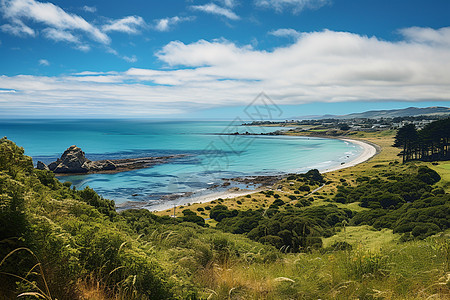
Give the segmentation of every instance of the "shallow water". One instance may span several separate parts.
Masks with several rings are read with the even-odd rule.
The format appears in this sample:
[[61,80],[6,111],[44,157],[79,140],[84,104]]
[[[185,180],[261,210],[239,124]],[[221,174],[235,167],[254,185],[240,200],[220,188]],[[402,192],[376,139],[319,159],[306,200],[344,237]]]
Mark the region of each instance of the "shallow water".
[[7,137],[26,149],[26,154],[32,156],[35,164],[39,159],[47,163],[55,160],[71,145],[76,145],[83,149],[90,160],[159,156],[177,154],[188,154],[188,156],[149,168],[113,174],[94,174],[59,177],[63,181],[70,181],[78,188],[89,186],[107,198],[115,200],[117,204],[133,201],[144,203],[149,207],[161,203],[160,197],[168,194],[201,191],[222,183],[222,178],[252,175],[264,175],[307,171],[313,168],[322,170],[337,166],[344,162],[350,161],[361,153],[361,147],[341,140],[317,138],[257,135],[220,135],[220,133],[249,132],[254,133],[269,132],[287,128],[269,127],[246,127],[224,121],[164,121],[142,120],[17,120],[15,121],[0,121],[0,135]]

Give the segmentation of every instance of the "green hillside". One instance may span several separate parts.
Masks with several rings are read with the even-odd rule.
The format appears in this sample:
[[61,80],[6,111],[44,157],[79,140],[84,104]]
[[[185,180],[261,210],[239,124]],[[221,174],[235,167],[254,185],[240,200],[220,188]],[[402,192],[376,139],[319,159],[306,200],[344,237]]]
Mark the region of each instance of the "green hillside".
[[[61,184],[51,172],[34,169],[30,158],[25,156],[22,149],[3,137],[0,142],[0,299],[47,299],[357,299],[447,299],[450,295],[450,244],[447,233],[450,226],[450,196],[443,187],[447,186],[436,172],[424,165],[386,163],[367,171],[354,171],[351,176],[344,172],[323,176],[315,171],[293,175],[281,181],[282,192],[269,191],[234,201],[260,203],[260,207],[232,208],[228,202],[210,203],[208,209],[196,210],[192,207],[177,218],[155,215],[146,210],[132,210],[116,213],[113,202],[97,195],[92,189],[76,190],[69,183]],[[200,212],[207,213],[213,220],[206,224]],[[325,188],[309,196],[309,191],[323,184]]]

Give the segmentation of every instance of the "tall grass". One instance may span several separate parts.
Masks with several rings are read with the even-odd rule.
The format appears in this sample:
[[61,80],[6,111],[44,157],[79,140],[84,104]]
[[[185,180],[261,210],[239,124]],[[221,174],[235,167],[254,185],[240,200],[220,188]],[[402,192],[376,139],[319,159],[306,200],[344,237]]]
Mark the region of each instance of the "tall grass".
[[31,267],[25,275],[13,274],[15,273],[0,271],[0,274],[15,278],[15,279],[19,280],[18,284],[24,291],[17,295],[18,298],[28,296],[32,296],[49,300],[53,299],[45,276],[43,268],[41,263],[33,251],[28,248],[24,247],[20,247],[11,251],[1,260],[0,265],[0,270],[6,261],[16,255],[20,252],[24,252],[32,256],[36,263],[35,265]]
[[230,261],[226,264],[212,264],[198,272],[194,279],[197,285],[203,287],[203,297],[210,299],[450,299],[450,273],[448,267],[448,237],[436,237],[428,240],[395,244],[378,251],[357,247],[353,250],[324,253],[319,252],[296,254],[285,254],[282,259],[275,262],[259,263],[249,263]]

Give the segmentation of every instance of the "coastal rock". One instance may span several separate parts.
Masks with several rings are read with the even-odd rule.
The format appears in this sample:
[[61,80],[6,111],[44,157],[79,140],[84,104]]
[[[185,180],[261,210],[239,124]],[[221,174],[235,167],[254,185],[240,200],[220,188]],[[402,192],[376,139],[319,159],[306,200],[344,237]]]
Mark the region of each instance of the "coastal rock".
[[91,171],[103,171],[114,170],[117,168],[116,164],[109,160],[106,160],[102,161],[94,161],[89,163],[88,166]]
[[104,161],[102,166],[102,170],[115,170],[117,168],[116,164],[109,160],[105,160],[107,161]]
[[38,161],[37,164],[36,168],[40,170],[45,170],[49,171],[50,170],[48,166],[44,163],[42,161]]
[[53,162],[48,165],[49,170],[54,171],[55,169],[58,165],[60,161],[59,157],[58,160]]
[[84,153],[78,146],[72,145],[74,146],[70,146],[56,162],[50,164],[49,169],[56,173],[86,173],[90,170],[89,165],[92,162],[86,158]]

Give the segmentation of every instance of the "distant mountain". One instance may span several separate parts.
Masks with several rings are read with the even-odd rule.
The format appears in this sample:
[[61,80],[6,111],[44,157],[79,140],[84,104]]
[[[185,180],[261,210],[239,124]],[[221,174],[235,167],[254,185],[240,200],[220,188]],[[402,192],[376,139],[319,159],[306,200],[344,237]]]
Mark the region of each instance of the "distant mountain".
[[392,118],[397,117],[418,116],[425,115],[423,116],[438,115],[450,115],[450,107],[433,107],[421,108],[413,107],[409,107],[404,109],[384,110],[376,110],[359,113],[355,113],[344,115],[334,115],[312,116],[295,117],[291,119],[326,119],[330,118],[339,119],[364,118]]

